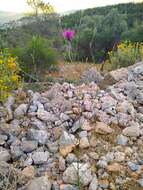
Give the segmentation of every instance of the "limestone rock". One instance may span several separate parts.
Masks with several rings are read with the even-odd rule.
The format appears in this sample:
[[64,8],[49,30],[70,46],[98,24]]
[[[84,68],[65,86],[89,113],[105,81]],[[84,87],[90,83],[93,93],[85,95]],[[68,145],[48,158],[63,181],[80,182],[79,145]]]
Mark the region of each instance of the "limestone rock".
[[103,79],[102,75],[97,71],[96,67],[94,67],[90,69],[86,71],[85,71],[81,77],[81,81],[85,83],[89,83],[93,81],[97,84],[99,84]]
[[123,135],[131,137],[138,137],[140,135],[140,131],[139,126],[138,124],[135,124],[129,127],[126,127],[123,131]]
[[37,117],[41,120],[46,122],[49,121],[54,122],[59,119],[55,116],[55,115],[43,110],[39,110],[37,113]]
[[34,164],[44,164],[46,161],[47,163],[47,161],[49,157],[49,153],[47,152],[42,152],[38,151],[40,152],[34,152],[32,156],[32,158],[34,162]]
[[68,184],[63,184],[61,185],[60,186],[60,190],[77,190],[80,189],[76,186]]
[[114,132],[114,130],[104,123],[102,122],[96,122],[95,132],[100,134],[107,135],[105,134],[110,134]]
[[122,172],[123,170],[123,166],[118,163],[114,163],[112,164],[111,164],[107,166],[107,170],[110,172]]
[[96,175],[95,174],[90,184],[89,189],[90,190],[97,190],[98,186],[98,180]]
[[47,176],[43,176],[45,177],[34,178],[36,179],[31,180],[26,189],[27,190],[51,190],[51,185],[52,185],[50,180],[49,180]]
[[63,179],[65,183],[73,184],[77,184],[78,179],[78,175],[80,179],[79,179],[82,185],[85,186],[86,186],[91,182],[92,178],[90,166],[91,165],[87,164],[74,163],[72,164],[67,168],[63,174]]
[[61,155],[65,157],[67,154],[68,156],[68,153],[72,152],[72,151],[76,146],[78,143],[77,139],[73,136],[75,135],[69,134],[65,131],[64,130],[59,140],[60,151]]
[[28,131],[28,135],[31,140],[34,140],[41,144],[46,144],[48,141],[49,136],[47,132],[48,131],[42,130],[31,129]]
[[83,148],[88,148],[90,145],[87,137],[84,137],[80,139],[80,143],[79,144],[80,148],[85,149]]
[[127,145],[128,139],[127,137],[121,134],[122,135],[118,135],[117,138],[117,143],[120,145]]
[[6,162],[10,160],[11,156],[8,150],[4,149],[5,148],[0,147],[0,161],[5,161]]
[[36,149],[38,146],[38,145],[37,141],[23,141],[21,145],[21,147],[22,151],[23,151],[27,153],[29,153]]
[[25,116],[27,112],[28,106],[27,104],[22,104],[18,106],[14,112],[14,117],[17,119],[21,118]]
[[106,88],[111,85],[112,85],[121,80],[127,80],[128,76],[128,72],[127,68],[123,68],[113,71],[110,72],[105,75],[104,79],[100,85],[101,88]]
[[29,178],[33,178],[35,175],[35,170],[33,166],[29,166],[27,167],[22,170],[22,174],[27,177]]

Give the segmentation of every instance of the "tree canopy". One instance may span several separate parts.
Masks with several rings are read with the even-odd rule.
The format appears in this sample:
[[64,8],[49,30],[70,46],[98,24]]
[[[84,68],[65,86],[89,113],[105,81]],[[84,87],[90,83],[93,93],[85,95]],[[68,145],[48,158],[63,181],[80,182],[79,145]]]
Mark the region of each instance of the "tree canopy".
[[64,16],[62,19],[62,28],[71,28],[77,31],[76,37],[75,41],[73,45],[78,43],[77,51],[77,55],[76,59],[79,60],[84,60],[82,61],[88,60],[94,62],[102,60],[106,58],[107,52],[111,50],[116,47],[119,42],[125,40],[129,40],[133,42],[143,42],[143,34],[142,36],[143,30],[143,3],[133,4],[134,3],[122,4],[111,6],[102,7],[89,9],[82,11],[78,11],[72,14]]

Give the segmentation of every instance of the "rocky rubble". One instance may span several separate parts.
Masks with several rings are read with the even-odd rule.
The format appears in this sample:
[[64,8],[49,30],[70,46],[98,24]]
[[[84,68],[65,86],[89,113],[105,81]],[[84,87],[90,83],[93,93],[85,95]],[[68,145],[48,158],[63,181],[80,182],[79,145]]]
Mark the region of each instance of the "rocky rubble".
[[[84,84],[77,86],[67,83],[61,84],[55,84],[45,92],[35,93],[30,90],[26,92],[20,90],[16,91],[12,98],[10,96],[6,104],[0,106],[0,165],[7,165],[0,170],[0,190],[4,189],[5,180],[10,183],[17,178],[11,173],[13,180],[9,179],[5,179],[3,173],[14,168],[16,175],[24,177],[22,183],[18,181],[14,181],[13,190],[77,190],[81,189],[90,190],[139,190],[143,189],[143,63],[138,63],[128,68],[119,70],[107,74],[112,76],[112,81],[108,82],[106,76],[106,88],[102,89],[102,85],[98,86],[94,81],[88,84]],[[9,183],[6,189],[10,189]]]

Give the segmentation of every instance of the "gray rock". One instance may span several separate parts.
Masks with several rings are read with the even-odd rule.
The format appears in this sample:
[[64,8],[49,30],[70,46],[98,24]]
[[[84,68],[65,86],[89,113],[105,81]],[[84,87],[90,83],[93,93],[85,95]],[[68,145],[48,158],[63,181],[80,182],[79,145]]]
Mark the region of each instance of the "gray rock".
[[53,182],[52,185],[52,186],[51,190],[60,190],[60,186],[57,182]]
[[13,160],[17,160],[18,159],[22,156],[23,156],[24,153],[23,152],[21,149],[22,148],[18,145],[19,146],[15,145],[11,145],[13,146],[10,146],[10,150],[11,154]]
[[79,190],[79,188],[73,185],[68,184],[64,184],[63,186],[63,190]]
[[95,174],[90,184],[89,189],[90,190],[97,190],[98,186],[98,182],[97,177]]
[[120,103],[118,103],[117,108],[116,108],[118,112],[121,112],[127,114],[131,114],[133,118],[135,114],[135,110],[132,104],[125,100],[126,101],[124,101]]
[[121,134],[122,135],[118,135],[117,138],[117,144],[122,145],[127,145],[128,141],[128,138],[125,136]]
[[90,146],[89,141],[87,137],[82,137],[80,140],[79,146],[81,147],[79,148],[85,149],[83,148],[88,148]]
[[78,181],[78,176],[81,184],[81,185],[86,186],[91,182],[92,178],[90,165],[86,163],[87,164],[76,163],[72,163],[65,171],[63,174],[63,180],[65,183],[74,184],[76,185]]
[[96,122],[95,132],[100,134],[107,135],[105,134],[110,134],[114,132],[114,130],[109,126],[105,123],[101,122]]
[[143,179],[139,179],[138,182],[141,187],[143,187]]
[[61,113],[60,115],[60,119],[64,122],[70,120],[70,117],[64,113]]
[[21,147],[22,151],[26,152],[24,153],[29,153],[36,149],[38,146],[38,142],[36,141],[24,141],[21,143]]
[[5,104],[6,107],[12,107],[14,105],[15,101],[15,100],[14,96],[9,96],[7,102]]
[[42,152],[38,151],[40,152],[35,152],[32,154],[32,158],[34,162],[34,164],[43,164],[48,161],[49,156],[49,152],[45,151],[47,152]]
[[9,132],[9,136],[10,135],[18,136],[20,134],[21,130],[20,126],[18,125],[20,125],[20,121],[15,119],[13,120],[12,121],[9,126],[10,126],[9,131],[6,132]]
[[46,128],[46,127],[45,123],[44,123],[38,119],[34,118],[30,119],[32,120],[30,124],[31,126],[36,128],[40,130],[45,130]]
[[28,106],[27,104],[22,104],[18,106],[14,112],[14,117],[17,119],[19,119],[25,116],[27,112]]
[[24,162],[24,166],[31,166],[33,163],[33,161],[31,157],[32,155],[30,153]]
[[102,110],[108,114],[113,115],[113,117],[116,113],[116,109],[115,109],[117,104],[117,100],[114,99],[110,96],[103,96],[105,97],[101,98],[101,103],[102,101],[101,107],[102,105]]
[[136,86],[135,82],[126,82],[124,85],[124,91],[123,91],[126,96],[127,94],[128,99],[135,101],[133,100],[135,100],[137,96],[137,90],[138,92],[137,88],[137,84]]
[[107,88],[107,87],[116,83],[119,81],[124,80],[122,79],[127,79],[128,75],[128,71],[127,68],[120,68],[122,69],[118,69],[114,71],[112,71],[106,74],[103,81],[102,82],[100,86],[102,88]]
[[0,162],[3,161],[7,162],[8,161],[11,159],[11,156],[8,150],[4,149],[5,148],[0,147]]
[[33,101],[33,105],[37,107],[37,111],[40,111],[38,112],[42,111],[41,112],[44,111],[44,105],[39,101],[41,100],[36,100],[38,101]]
[[9,96],[7,102],[6,101],[5,106],[7,110],[7,115],[8,113],[7,117],[7,121],[9,121],[13,119],[13,111],[12,111],[14,103],[15,103],[15,98],[13,96]]
[[46,92],[45,96],[50,100],[52,100],[56,98],[60,95],[61,95],[61,88],[62,88],[60,84],[57,83],[55,84]]
[[108,165],[106,160],[100,160],[97,162],[97,166],[99,166],[101,168],[106,168],[107,166]]
[[123,162],[125,159],[125,153],[124,152],[120,152],[118,151],[114,153],[114,157],[116,158],[114,158],[116,162]]
[[80,138],[87,137],[88,133],[87,135],[87,131],[81,131],[79,134],[79,136]]
[[113,161],[115,156],[114,153],[115,152],[108,152],[105,157],[104,157],[107,162],[108,163]]
[[41,130],[31,129],[28,131],[28,137],[32,140],[34,140],[41,144],[46,144],[48,141],[49,136],[47,132],[45,130]]
[[139,122],[143,123],[143,114],[142,113],[138,113],[137,115],[136,113],[136,116],[139,121]]
[[49,112],[43,110],[39,110],[37,113],[37,117],[41,120],[46,122],[50,122],[48,121],[53,122],[54,122],[58,120],[58,118],[53,114]]
[[6,135],[1,135],[0,133],[0,145],[4,145],[6,142],[8,138],[8,136]]
[[109,86],[107,90],[111,96],[112,97],[117,100],[120,101],[122,101],[124,96],[122,96],[124,95],[120,93],[119,94],[118,89],[114,88],[114,86]]
[[138,137],[140,134],[139,124],[137,123],[132,124],[130,127],[127,127],[124,129],[122,133],[123,133],[123,135],[131,137]]
[[59,158],[59,167],[60,171],[64,171],[66,169],[65,160],[61,155]]
[[74,123],[72,129],[71,130],[72,132],[76,132],[77,130],[81,128],[84,123],[85,119],[82,117]]
[[67,94],[69,98],[72,98],[73,96],[73,91],[72,90],[68,90]]
[[140,90],[137,94],[137,97],[136,98],[138,103],[142,105],[143,103],[143,89],[141,92]]
[[29,113],[37,112],[38,108],[37,105],[30,105],[28,110],[28,114]]
[[88,154],[90,158],[91,158],[95,160],[99,160],[99,154],[95,152],[89,152]]
[[92,68],[88,69],[90,70],[85,71],[81,77],[81,81],[84,83],[89,83],[93,81],[98,84],[103,80],[103,78],[101,74],[97,71],[96,67]]
[[108,114],[100,110],[99,112],[98,110],[97,116],[98,120],[102,122],[107,124],[108,125],[112,124],[111,123],[111,117],[110,119],[109,115],[106,115]]
[[72,145],[76,145],[77,141],[76,143],[76,138],[73,136],[75,135],[69,134],[65,131],[64,130],[60,138],[59,143],[60,146],[65,146]]
[[119,125],[123,127],[127,127],[132,118],[131,117],[130,115],[123,113],[119,112],[118,114],[117,112],[117,117]]
[[74,163],[72,162],[77,162],[78,160],[75,154],[71,153],[69,153],[66,158],[66,162],[69,164]]
[[134,64],[134,65],[129,67],[128,76],[128,81],[135,81],[141,79],[143,74],[143,62],[141,62]]
[[36,92],[37,93],[30,92],[31,97],[32,95],[32,100],[33,102],[38,101],[39,101],[40,97],[41,97],[40,93]]
[[58,151],[59,146],[57,142],[48,142],[47,145],[49,149],[48,151],[52,153],[57,153]]
[[132,162],[128,162],[128,165],[131,170],[135,172],[136,171],[140,170],[140,165],[137,164]]
[[74,135],[70,134],[69,134],[65,131],[64,130],[59,140],[59,146],[60,154],[64,157],[66,156],[73,151],[73,149],[77,146],[78,142],[78,141],[75,137]]
[[51,190],[51,187],[52,185],[50,181],[47,176],[43,176],[43,177],[36,178],[30,181],[26,189],[27,190]]

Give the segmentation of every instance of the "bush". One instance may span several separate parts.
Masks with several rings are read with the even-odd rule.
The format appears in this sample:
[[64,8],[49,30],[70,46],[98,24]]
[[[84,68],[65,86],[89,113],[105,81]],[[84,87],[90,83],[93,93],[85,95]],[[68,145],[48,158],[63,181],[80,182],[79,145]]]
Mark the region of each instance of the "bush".
[[25,48],[17,48],[12,52],[18,57],[21,64],[21,66],[24,72],[29,73],[27,74],[32,75],[37,78],[42,78],[47,70],[50,70],[57,67],[57,53],[55,49],[53,47],[52,49],[52,44],[46,39],[42,37],[38,36],[34,36]]
[[0,52],[0,101],[3,101],[8,97],[12,90],[13,90],[19,87],[21,83],[21,79],[19,75],[19,73],[20,69],[15,57],[13,57],[9,54],[8,50],[3,50],[5,51]]
[[126,67],[135,63],[143,59],[143,44],[141,43],[132,43],[128,41],[124,42],[123,42],[118,45],[117,50],[118,51],[112,51],[108,53],[110,62],[112,67],[112,69],[118,69],[116,68]]

